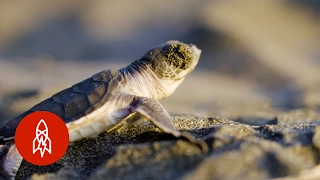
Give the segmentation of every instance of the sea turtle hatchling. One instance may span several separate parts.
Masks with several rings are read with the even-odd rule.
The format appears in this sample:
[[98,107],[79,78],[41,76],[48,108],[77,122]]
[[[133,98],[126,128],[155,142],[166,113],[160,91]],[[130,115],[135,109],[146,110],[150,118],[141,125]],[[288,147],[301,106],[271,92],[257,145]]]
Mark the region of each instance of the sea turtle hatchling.
[[74,142],[83,138],[95,137],[101,133],[114,127],[118,124],[125,118],[134,113],[142,115],[149,120],[163,131],[177,137],[185,137],[190,141],[199,145],[205,151],[207,151],[207,146],[205,142],[195,139],[191,135],[176,130],[167,111],[164,108],[157,100],[170,96],[188,74],[193,71],[199,60],[202,51],[194,45],[187,44],[177,41],[169,41],[155,47],[149,51],[141,58],[133,62],[128,66],[119,70],[105,70],[96,74],[91,77],[55,94],[51,97],[39,103],[26,112],[15,118],[7,122],[0,130],[0,136],[6,143],[0,147],[0,156],[4,159],[0,161],[1,169],[3,176],[14,177],[23,159],[17,151],[13,140],[15,135],[15,131],[20,121],[27,115],[36,111],[49,111],[54,113],[64,120],[69,131],[70,142]]

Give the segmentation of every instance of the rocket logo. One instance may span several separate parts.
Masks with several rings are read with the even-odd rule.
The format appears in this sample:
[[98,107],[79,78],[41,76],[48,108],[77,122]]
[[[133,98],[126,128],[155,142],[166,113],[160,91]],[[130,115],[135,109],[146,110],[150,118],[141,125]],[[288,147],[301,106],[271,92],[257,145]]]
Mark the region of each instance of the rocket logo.
[[69,135],[68,130],[63,120],[58,116],[50,112],[44,111],[38,111],[29,114],[22,119],[17,128],[15,134],[15,141],[17,149],[21,156],[27,161],[32,164],[42,166],[49,165],[59,160],[66,152],[68,147],[69,141]]
[[51,153],[51,141],[49,137],[48,136],[48,128],[44,120],[42,119],[41,119],[38,124],[36,128],[36,136],[33,141],[33,154],[35,154],[38,150],[40,153],[42,159],[43,157],[43,156],[46,150],[50,155]]

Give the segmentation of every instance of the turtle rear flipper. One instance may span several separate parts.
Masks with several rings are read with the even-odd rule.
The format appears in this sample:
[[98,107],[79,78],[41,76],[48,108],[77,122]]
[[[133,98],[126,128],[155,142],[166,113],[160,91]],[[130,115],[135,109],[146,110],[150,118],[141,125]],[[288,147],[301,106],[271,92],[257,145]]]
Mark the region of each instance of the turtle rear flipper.
[[0,161],[0,179],[14,179],[16,174],[23,159],[22,157],[17,150],[17,149],[13,141],[10,141],[3,145],[0,145],[0,159],[2,159],[2,161]]
[[200,140],[198,140],[189,134],[176,130],[167,111],[165,109],[158,101],[149,98],[143,97],[139,97],[134,100],[132,104],[133,104],[132,111],[140,113],[148,119],[158,127],[165,132],[171,134],[176,137],[179,138],[183,137],[184,138],[193,143],[198,145],[202,150],[205,154],[206,153],[208,152],[208,146],[204,141]]

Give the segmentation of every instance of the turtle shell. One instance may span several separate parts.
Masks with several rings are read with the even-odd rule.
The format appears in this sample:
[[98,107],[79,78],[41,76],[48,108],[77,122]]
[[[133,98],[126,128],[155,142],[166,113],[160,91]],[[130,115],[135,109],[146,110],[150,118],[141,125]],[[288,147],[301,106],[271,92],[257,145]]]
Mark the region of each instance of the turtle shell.
[[121,76],[117,70],[106,70],[96,74],[91,77],[72,86],[55,94],[51,97],[41,102],[33,107],[29,110],[15,118],[7,122],[0,130],[0,135],[4,140],[13,138],[15,134],[16,129],[19,123],[24,117],[33,112],[40,111],[48,111],[53,113],[59,116],[66,123],[74,121],[80,118],[89,114],[100,107],[108,101],[108,99],[113,97],[111,92],[114,92],[114,88],[121,82]]

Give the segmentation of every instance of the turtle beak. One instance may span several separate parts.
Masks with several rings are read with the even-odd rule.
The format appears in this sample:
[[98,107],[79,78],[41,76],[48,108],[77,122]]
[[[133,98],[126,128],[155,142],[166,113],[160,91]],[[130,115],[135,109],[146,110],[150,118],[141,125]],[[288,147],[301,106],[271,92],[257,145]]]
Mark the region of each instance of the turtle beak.
[[189,44],[191,53],[192,53],[192,63],[191,65],[192,71],[198,63],[199,60],[201,55],[202,50],[197,48],[195,45],[191,44]]

